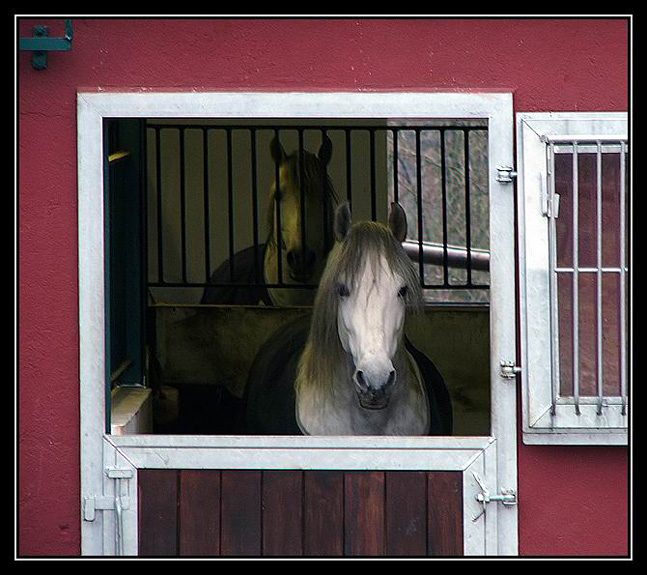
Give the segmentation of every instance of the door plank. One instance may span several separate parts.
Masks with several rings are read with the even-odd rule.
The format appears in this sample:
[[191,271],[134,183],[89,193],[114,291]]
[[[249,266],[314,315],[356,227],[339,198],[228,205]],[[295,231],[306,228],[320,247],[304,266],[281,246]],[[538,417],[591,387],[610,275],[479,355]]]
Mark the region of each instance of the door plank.
[[387,547],[386,551],[388,556],[426,556],[427,550],[427,477],[425,472],[411,472],[398,471],[386,473],[386,537]]
[[221,481],[221,530],[220,551],[222,556],[259,556],[261,552],[261,471],[228,470],[222,472]]
[[463,556],[463,507],[462,484],[462,472],[430,472],[427,474],[428,480],[428,544],[429,554],[435,556]]
[[333,471],[305,471],[304,479],[304,554],[308,556],[342,556],[344,552],[344,489],[343,472]]
[[262,556],[299,556],[303,554],[303,543],[302,539],[303,525],[303,477],[301,471],[263,471],[262,492]]
[[220,552],[220,495],[221,475],[220,471],[208,470],[182,470],[180,474],[179,519],[179,556],[218,556]]
[[143,469],[138,471],[139,547],[138,552],[140,556],[170,556],[177,555],[178,550],[177,541],[177,526],[178,472],[174,470],[164,470]]
[[380,556],[385,554],[385,472],[347,472],[344,477],[345,499],[344,505],[345,527],[345,555],[352,556]]

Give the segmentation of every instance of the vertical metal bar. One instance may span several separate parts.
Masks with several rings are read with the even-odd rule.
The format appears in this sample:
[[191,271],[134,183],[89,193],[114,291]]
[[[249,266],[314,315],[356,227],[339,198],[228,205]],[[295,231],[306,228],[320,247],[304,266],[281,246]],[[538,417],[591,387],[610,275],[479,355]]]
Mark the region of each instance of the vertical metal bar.
[[419,251],[418,258],[419,271],[421,284],[425,286],[424,269],[423,244],[423,227],[422,204],[422,178],[421,155],[421,145],[420,130],[416,128],[415,132],[416,154],[416,179],[417,201],[417,212],[418,234]]
[[228,190],[228,222],[229,262],[230,282],[234,283],[234,257],[235,253],[234,246],[234,217],[233,194],[233,169],[232,146],[232,130],[228,127],[226,130],[227,156]]
[[551,306],[550,313],[550,332],[551,336],[550,343],[551,369],[551,414],[556,415],[556,402],[560,386],[559,358],[558,353],[559,348],[558,331],[558,300],[556,262],[556,248],[555,244],[556,232],[556,224],[554,211],[555,193],[555,180],[554,145],[551,141],[548,148],[548,161],[549,207],[548,211],[549,225],[548,241],[549,247],[549,290]]
[[625,190],[626,174],[626,151],[625,142],[621,141],[620,164],[620,199],[620,255],[620,346],[620,375],[622,406],[622,414],[626,415],[627,399],[627,372],[626,311],[626,212],[626,194]]
[[395,129],[391,129],[393,144],[393,163],[394,185],[394,202],[399,202],[399,175],[398,152],[398,146],[399,130]]
[[602,159],[601,142],[597,141],[597,148],[596,156],[597,194],[596,210],[597,222],[597,297],[596,301],[597,309],[597,402],[597,414],[601,415],[602,411],[603,391],[603,346],[602,323],[602,215]]
[[441,171],[442,208],[443,242],[443,286],[449,286],[448,253],[448,232],[447,209],[447,194],[446,179],[445,136],[445,129],[440,129],[440,135]]
[[[282,233],[281,210],[281,194],[282,196],[280,178],[280,160],[275,161],[275,186],[274,203],[276,219],[275,220],[276,227],[277,257],[277,283],[282,284]],[[279,131],[276,127],[274,130],[274,137],[277,143],[280,144],[279,135]]]
[[298,153],[299,163],[298,167],[299,171],[299,195],[301,222],[301,235],[302,255],[305,259],[307,235],[306,234],[306,193],[305,189],[306,185],[305,170],[304,128],[298,128]]
[[156,175],[157,209],[157,246],[158,268],[158,283],[164,283],[163,260],[163,229],[162,206],[163,199],[162,194],[161,158],[161,128],[157,127],[155,129],[156,153]]
[[345,128],[346,144],[346,175],[347,199],[352,211],[352,177],[351,154],[351,131],[349,128]]
[[181,251],[182,283],[186,284],[187,280],[186,227],[186,193],[185,170],[185,139],[186,133],[184,127],[178,128],[179,146],[180,176],[180,205]]
[[376,193],[375,183],[376,179],[375,174],[376,167],[375,152],[375,129],[369,129],[370,141],[370,182],[371,204],[371,218],[373,221],[377,221],[376,198]]
[[470,130],[466,128],[463,132],[464,144],[464,165],[465,205],[466,237],[467,263],[466,267],[467,275],[467,287],[472,286],[472,264],[471,241],[471,216],[470,181],[470,149],[469,144]]
[[577,142],[573,142],[572,179],[572,239],[573,243],[572,250],[572,265],[574,270],[572,280],[572,334],[573,356],[573,390],[575,406],[575,413],[580,416],[580,381],[579,358],[579,182],[578,163],[579,159]]
[[[323,205],[323,219],[324,241],[324,253],[328,253],[330,246],[329,227],[329,203],[331,199],[329,195],[329,191],[327,183],[327,166],[323,164],[322,175]],[[326,129],[322,128],[321,132],[322,146],[328,137]]]
[[257,284],[261,283],[259,264],[259,250],[258,209],[257,154],[257,132],[255,128],[250,128],[251,152],[251,182],[252,186],[251,190],[252,200],[252,217],[253,235],[254,257],[254,282]]
[[204,214],[205,258],[205,282],[208,282],[211,276],[211,265],[210,250],[211,244],[210,237],[210,205],[209,182],[209,156],[208,133],[208,129],[204,126],[202,130],[203,138],[203,196]]

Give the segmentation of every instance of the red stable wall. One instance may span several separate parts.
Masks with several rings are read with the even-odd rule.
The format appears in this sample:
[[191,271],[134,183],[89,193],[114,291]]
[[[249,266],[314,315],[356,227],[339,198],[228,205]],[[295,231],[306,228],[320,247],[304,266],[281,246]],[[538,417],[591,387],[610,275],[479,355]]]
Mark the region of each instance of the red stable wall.
[[[515,111],[627,111],[628,90],[628,22],[624,20],[515,19],[311,20],[194,20],[75,19],[72,51],[49,54],[47,71],[35,71],[30,64],[31,52],[18,54],[19,154],[19,394],[18,398],[19,472],[18,554],[23,556],[80,554],[79,389],[76,146],[76,91],[133,89],[160,90],[353,91],[513,91]],[[628,546],[628,453],[626,448],[529,447],[519,443],[519,516],[520,554],[529,555],[626,555]],[[34,24],[49,24],[53,35],[63,35],[63,20],[19,20],[19,37],[31,36]]]

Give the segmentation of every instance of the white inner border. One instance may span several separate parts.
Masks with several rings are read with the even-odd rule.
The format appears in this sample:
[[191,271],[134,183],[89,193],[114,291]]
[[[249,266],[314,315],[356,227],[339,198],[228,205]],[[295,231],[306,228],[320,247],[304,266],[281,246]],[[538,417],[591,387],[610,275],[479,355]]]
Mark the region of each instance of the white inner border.
[[[115,481],[107,479],[105,468],[118,465],[132,469],[133,479],[119,481],[120,494],[124,497],[123,526],[124,553],[135,554],[137,549],[137,468],[205,468],[386,469],[460,470],[464,472],[464,549],[466,555],[514,555],[518,553],[517,507],[490,503],[486,514],[472,522],[480,507],[474,497],[480,491],[470,471],[475,471],[485,480],[491,493],[504,488],[517,490],[516,415],[516,392],[514,380],[501,378],[500,361],[515,361],[514,219],[512,185],[496,181],[497,167],[513,165],[513,117],[512,94],[503,93],[144,93],[78,93],[78,165],[80,358],[82,511],[87,498],[115,496]],[[489,133],[491,288],[490,317],[492,437],[427,437],[405,438],[377,437],[364,438],[172,436],[111,436],[104,433],[105,412],[104,193],[103,119],[112,117],[171,118],[276,118],[487,119]],[[115,554],[116,514],[103,511],[92,521],[82,521],[82,553],[92,555]]]

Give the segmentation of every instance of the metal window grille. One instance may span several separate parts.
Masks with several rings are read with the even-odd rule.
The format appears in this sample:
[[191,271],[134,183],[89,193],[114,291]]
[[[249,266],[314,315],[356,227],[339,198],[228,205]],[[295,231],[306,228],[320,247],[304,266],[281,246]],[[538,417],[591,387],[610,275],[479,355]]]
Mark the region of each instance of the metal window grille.
[[544,213],[549,219],[548,233],[551,313],[550,318],[550,354],[552,366],[552,414],[558,403],[572,404],[575,414],[580,415],[583,404],[595,405],[597,415],[602,415],[604,406],[620,404],[622,416],[627,412],[628,339],[628,247],[629,219],[627,197],[627,164],[628,146],[625,138],[572,136],[562,138],[546,137],[548,186],[543,202]]
[[[333,161],[328,168],[338,199],[351,201],[354,219],[385,220],[389,201],[400,201],[409,219],[409,237],[404,248],[417,263],[423,288],[431,301],[448,301],[450,292],[460,293],[458,301],[488,302],[489,277],[487,123],[465,121],[406,124],[389,121],[388,126],[364,124],[340,125],[188,122],[184,123],[159,121],[147,123],[148,175],[148,292],[168,288],[190,289],[194,301],[199,290],[210,285],[209,278],[216,266],[244,247],[253,246],[257,262],[262,258],[259,247],[264,238],[264,218],[269,187],[278,176],[278,167],[268,155],[268,142],[278,136],[286,149],[316,151],[325,136],[333,141]],[[258,272],[253,284],[234,284],[241,288],[251,288],[263,282]],[[279,257],[279,283],[270,287],[284,287]],[[317,286],[303,285],[306,290]]]

